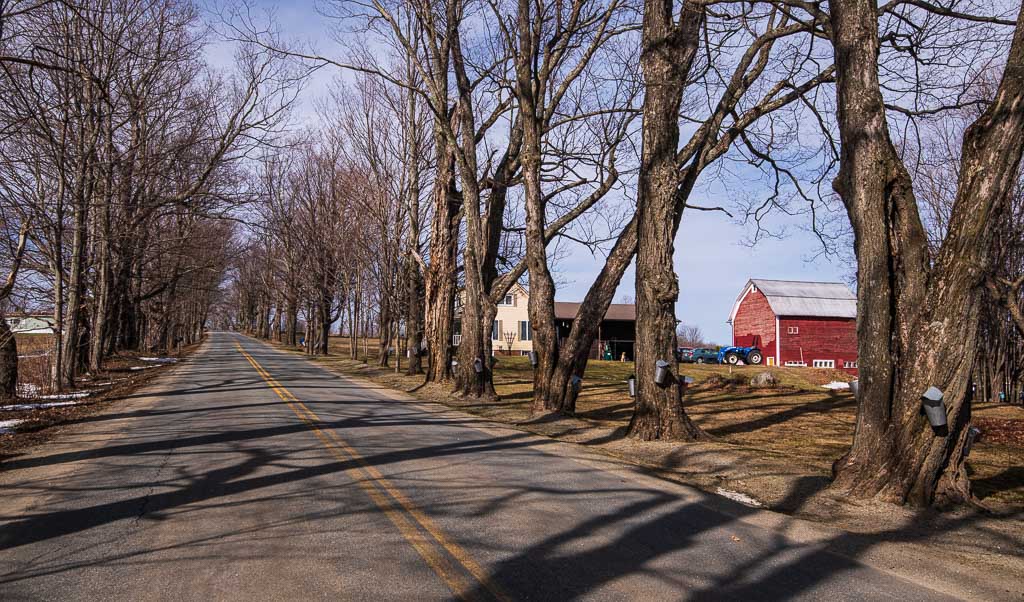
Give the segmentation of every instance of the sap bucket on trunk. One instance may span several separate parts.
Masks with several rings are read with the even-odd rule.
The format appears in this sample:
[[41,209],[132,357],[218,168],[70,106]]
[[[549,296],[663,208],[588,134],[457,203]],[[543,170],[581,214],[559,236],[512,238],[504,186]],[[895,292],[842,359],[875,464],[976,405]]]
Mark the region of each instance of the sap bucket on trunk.
[[660,386],[665,385],[668,380],[670,364],[664,360],[657,360],[654,378],[655,383]]
[[934,428],[940,428],[947,425],[947,416],[943,401],[943,395],[942,391],[932,385],[921,397],[924,412],[930,424]]

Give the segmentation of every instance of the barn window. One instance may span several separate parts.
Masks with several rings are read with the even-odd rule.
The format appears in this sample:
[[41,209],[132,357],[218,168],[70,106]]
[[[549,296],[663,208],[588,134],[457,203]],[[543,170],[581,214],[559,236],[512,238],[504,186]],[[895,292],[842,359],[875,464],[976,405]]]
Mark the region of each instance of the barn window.
[[791,335],[799,334],[799,327],[795,326],[789,326],[787,329],[787,333]]
[[784,366],[791,367],[805,367],[807,366],[805,362],[799,361],[786,361]]
[[858,368],[858,363],[855,361],[844,361],[844,368],[849,369],[854,369]]
[[813,360],[812,365],[816,368],[835,368],[835,360]]

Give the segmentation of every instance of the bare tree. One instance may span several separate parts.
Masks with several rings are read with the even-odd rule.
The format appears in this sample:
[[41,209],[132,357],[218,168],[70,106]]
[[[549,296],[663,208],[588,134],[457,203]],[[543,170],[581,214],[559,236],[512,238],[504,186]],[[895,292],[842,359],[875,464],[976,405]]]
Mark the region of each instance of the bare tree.
[[[836,463],[833,489],[853,496],[920,505],[967,501],[972,496],[963,461],[970,417],[969,383],[977,347],[978,315],[987,272],[993,217],[1008,207],[1024,146],[1024,31],[1018,19],[1003,77],[990,104],[965,132],[956,198],[936,260],[930,261],[927,236],[921,220],[910,174],[891,140],[885,100],[879,78],[879,8],[873,1],[858,0],[831,4],[829,16],[837,66],[837,103],[842,149],[841,168],[834,185],[846,207],[855,234],[858,265],[858,329],[861,388],[856,433],[851,451]],[[921,415],[921,395],[930,385],[943,389],[948,425],[932,429]],[[925,16],[930,19],[932,5],[917,3]],[[915,23],[910,13],[900,13],[903,23]]]
[[699,326],[680,323],[676,330],[677,340],[677,344],[681,346],[694,347],[703,347],[707,346],[704,334],[702,330]]
[[[805,99],[805,95],[832,79],[833,68],[822,64],[811,41],[818,32],[818,22],[793,20],[787,10],[770,5],[724,5],[711,10],[701,3],[686,1],[680,5],[645,2],[642,61],[645,83],[643,138],[637,202],[637,271],[636,275],[637,321],[636,367],[638,382],[635,411],[627,432],[641,439],[693,439],[703,436],[682,410],[682,384],[675,363],[675,303],[678,297],[678,279],[673,270],[674,241],[684,210],[692,207],[688,199],[701,173],[740,141],[745,151],[777,167],[771,156],[784,140],[774,135],[760,135],[759,124],[770,132],[784,125],[771,115]],[[715,93],[716,101],[706,104],[700,117],[686,115],[697,127],[687,142],[680,147],[680,110],[695,113],[699,106],[685,92],[694,82]],[[668,364],[669,377],[659,384],[653,379],[660,361]],[[743,52],[732,52],[741,39]],[[706,98],[706,92],[697,89],[698,98]]]
[[298,89],[298,81],[282,62],[253,46],[239,47],[237,71],[229,77],[214,77],[201,61],[205,41],[195,5],[179,0],[113,2],[45,2],[1,5],[3,31],[0,35],[0,118],[3,122],[5,159],[0,164],[0,195],[36,215],[25,265],[37,287],[48,289],[56,323],[51,385],[56,389],[74,386],[78,373],[102,369],[104,358],[118,351],[149,347],[165,350],[194,337],[207,310],[190,301],[212,298],[214,274],[223,268],[231,229],[213,225],[235,207],[240,196],[236,167],[252,150],[274,135]]

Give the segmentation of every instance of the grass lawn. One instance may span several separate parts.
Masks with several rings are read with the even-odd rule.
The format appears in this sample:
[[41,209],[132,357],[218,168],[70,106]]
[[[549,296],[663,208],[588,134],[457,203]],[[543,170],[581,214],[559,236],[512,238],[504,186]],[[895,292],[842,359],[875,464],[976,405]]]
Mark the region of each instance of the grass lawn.
[[[357,373],[388,386],[499,421],[518,424],[536,432],[599,447],[602,451],[660,468],[688,473],[690,482],[712,488],[722,484],[751,494],[771,506],[785,509],[804,494],[798,488],[822,488],[827,482],[833,462],[846,452],[852,440],[857,405],[849,392],[831,392],[820,386],[833,380],[850,380],[844,372],[816,369],[754,366],[682,365],[683,374],[696,379],[684,401],[689,416],[714,439],[710,444],[637,443],[622,437],[634,407],[626,383],[634,364],[609,361],[590,361],[577,405],[577,417],[554,424],[530,423],[532,371],[526,356],[499,356],[495,371],[495,387],[500,399],[491,403],[453,398],[440,387],[422,387],[422,377],[409,377],[375,365],[376,340],[367,345],[369,363],[349,359],[348,339],[331,339],[332,356],[315,359],[343,373]],[[969,459],[968,468],[977,495],[985,502],[1024,508],[1024,437],[1013,436],[1014,428],[1024,435],[1024,407],[985,403],[974,405],[974,422],[984,430]],[[780,384],[774,388],[750,388],[749,378],[766,370],[774,373]]]

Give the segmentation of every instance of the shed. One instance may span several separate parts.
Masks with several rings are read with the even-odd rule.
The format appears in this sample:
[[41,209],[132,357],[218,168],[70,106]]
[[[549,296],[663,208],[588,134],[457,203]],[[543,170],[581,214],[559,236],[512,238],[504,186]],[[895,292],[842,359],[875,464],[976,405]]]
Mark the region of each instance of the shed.
[[[598,329],[598,335],[591,347],[590,359],[602,359],[607,350],[615,361],[624,358],[628,361],[635,359],[634,353],[636,326],[636,306],[632,304],[610,304]],[[555,302],[555,314],[559,339],[568,337],[582,303],[570,302]]]

